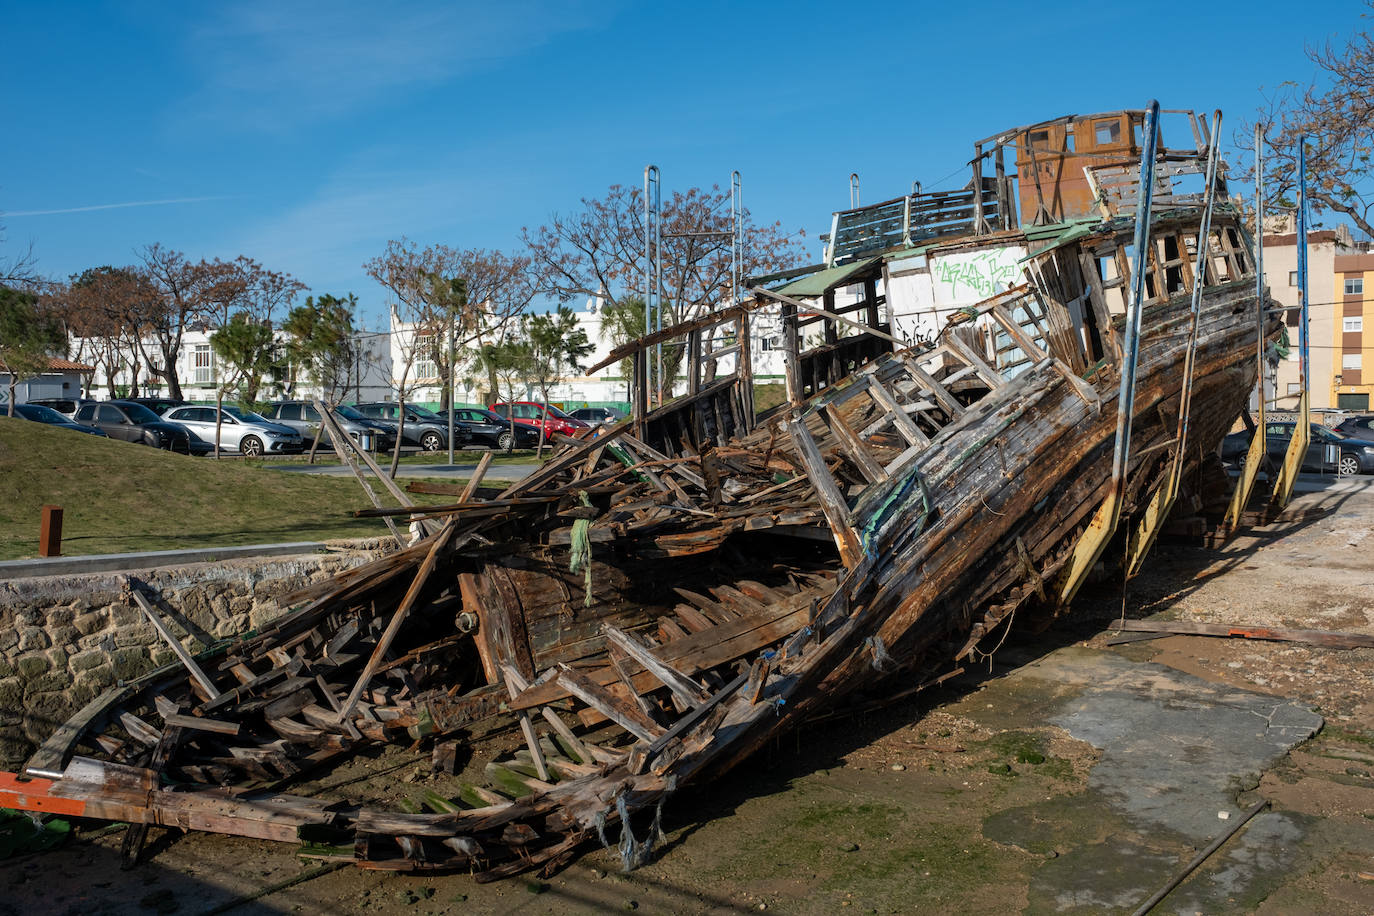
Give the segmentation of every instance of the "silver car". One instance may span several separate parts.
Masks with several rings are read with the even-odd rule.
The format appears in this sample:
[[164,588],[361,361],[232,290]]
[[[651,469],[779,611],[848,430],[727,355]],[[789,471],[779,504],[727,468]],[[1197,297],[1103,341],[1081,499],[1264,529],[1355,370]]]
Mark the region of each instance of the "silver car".
[[[270,421],[253,412],[226,405],[220,413],[219,445],[222,450],[233,450],[250,457],[272,454],[300,453],[304,448],[303,438],[296,430]],[[207,443],[214,443],[216,431],[216,408],[200,406],[172,407],[163,414],[163,419],[182,425],[198,438]]]

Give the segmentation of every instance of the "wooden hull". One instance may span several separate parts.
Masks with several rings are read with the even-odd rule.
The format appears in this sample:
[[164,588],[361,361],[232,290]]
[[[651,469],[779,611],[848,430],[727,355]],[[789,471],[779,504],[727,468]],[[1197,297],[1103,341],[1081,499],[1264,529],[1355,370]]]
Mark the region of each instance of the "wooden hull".
[[[1111,349],[1126,330],[1100,303],[1071,331],[1042,290],[1020,286],[991,298],[933,347],[883,353],[840,381],[813,378],[814,395],[753,426],[727,378],[702,390],[700,398],[567,445],[542,470],[491,499],[466,499],[435,514],[426,540],[296,596],[298,607],[260,633],[201,660],[203,681],[173,666],[99,700],[56,734],[29,764],[30,783],[0,782],[0,805],[303,842],[306,854],[380,869],[471,868],[487,879],[566,862],[580,844],[619,821],[627,867],[651,853],[629,822],[689,781],[728,770],[782,731],[840,707],[851,693],[908,691],[995,651],[1015,624],[1064,612],[1057,589],[1112,487],[1119,391]],[[1144,311],[1121,526],[1105,556],[1109,567],[1148,501],[1180,469],[1185,491],[1241,410],[1255,381],[1256,296],[1245,278],[1206,286],[1198,307],[1187,440],[1176,440],[1192,321],[1190,296],[1161,297]],[[439,771],[472,754],[444,792],[430,792],[401,812],[281,794],[302,773],[365,747],[414,741],[433,747]],[[692,415],[691,404],[710,406],[710,423]],[[1124,228],[1107,226],[1096,242],[1120,237]],[[692,438],[715,429],[715,442]]]

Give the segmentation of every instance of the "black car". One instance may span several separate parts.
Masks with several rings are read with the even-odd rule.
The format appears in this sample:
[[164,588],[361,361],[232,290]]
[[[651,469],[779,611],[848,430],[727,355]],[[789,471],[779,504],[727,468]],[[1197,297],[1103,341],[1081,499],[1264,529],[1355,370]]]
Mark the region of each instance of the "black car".
[[1350,416],[1332,428],[1337,432],[1357,438],[1374,440],[1374,415],[1366,414]]
[[594,426],[603,425],[613,425],[618,423],[626,417],[625,413],[619,409],[608,407],[585,407],[570,411],[568,415]]
[[[1342,476],[1351,476],[1363,473],[1374,473],[1374,440],[1355,438],[1313,422],[1308,448],[1302,464],[1302,471],[1330,473],[1334,471]],[[1270,460],[1277,468],[1284,461],[1296,424],[1291,421],[1274,421],[1266,424],[1266,444]],[[1244,461],[1249,448],[1251,434],[1249,429],[1225,436],[1221,449],[1221,459],[1239,465]]]
[[534,448],[538,446],[539,432],[536,428],[515,423],[513,434],[511,422],[488,410],[480,408],[460,407],[453,410],[454,426],[462,426],[466,431],[471,444],[506,450],[513,448]]
[[75,422],[63,414],[52,408],[30,403],[14,405],[15,416],[28,420],[47,424],[62,428],[105,437],[106,435],[103,431],[93,426],[83,425]]
[[95,403],[94,400],[78,398],[42,398],[30,400],[28,404],[50,408],[70,419],[72,418],[80,405],[87,403]]
[[125,401],[110,401],[80,404],[73,419],[78,423],[99,429],[111,438],[148,445],[186,454],[193,454],[192,437],[185,428],[175,423],[164,421],[144,405]]
[[[401,431],[402,444],[418,446],[426,451],[438,451],[448,447],[448,419],[417,405],[406,405],[404,427]],[[368,402],[354,404],[353,409],[371,421],[386,426],[394,435],[400,426],[401,405],[395,402]],[[454,447],[462,447],[469,439],[465,428],[455,422],[454,431]]]

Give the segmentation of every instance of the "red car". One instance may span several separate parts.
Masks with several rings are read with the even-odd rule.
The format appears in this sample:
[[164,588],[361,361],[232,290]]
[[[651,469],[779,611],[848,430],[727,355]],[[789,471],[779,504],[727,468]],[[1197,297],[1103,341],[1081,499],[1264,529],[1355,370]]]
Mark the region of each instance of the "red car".
[[571,417],[556,407],[535,402],[525,401],[490,404],[488,409],[505,419],[513,418],[515,423],[540,430],[543,437],[547,439],[556,433],[575,437],[579,432],[590,428],[589,424]]

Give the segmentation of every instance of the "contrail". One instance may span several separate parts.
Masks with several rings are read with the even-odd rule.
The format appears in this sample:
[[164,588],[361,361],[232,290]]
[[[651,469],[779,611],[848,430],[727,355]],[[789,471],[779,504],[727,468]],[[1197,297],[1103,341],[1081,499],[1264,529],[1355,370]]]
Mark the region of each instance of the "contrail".
[[5,217],[16,217],[63,214],[97,211],[102,210],[200,202],[227,199],[223,196],[208,196],[204,197],[195,197],[116,203],[57,209],[17,211],[1,211]]

